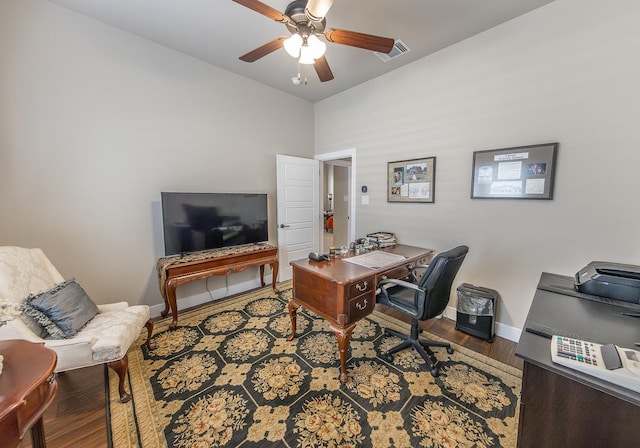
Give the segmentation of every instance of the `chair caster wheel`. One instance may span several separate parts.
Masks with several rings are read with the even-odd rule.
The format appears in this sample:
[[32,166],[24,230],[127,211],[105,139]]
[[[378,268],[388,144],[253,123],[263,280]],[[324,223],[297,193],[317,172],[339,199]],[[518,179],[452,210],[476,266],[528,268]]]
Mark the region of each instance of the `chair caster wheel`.
[[431,370],[430,371],[431,375],[435,378],[438,377],[439,372],[437,368],[436,370],[435,368]]
[[390,363],[394,362],[393,361],[393,355],[389,354],[385,354],[387,355],[384,355],[384,358]]
[[446,350],[448,354],[452,354],[454,353],[454,349],[450,347],[447,347]]

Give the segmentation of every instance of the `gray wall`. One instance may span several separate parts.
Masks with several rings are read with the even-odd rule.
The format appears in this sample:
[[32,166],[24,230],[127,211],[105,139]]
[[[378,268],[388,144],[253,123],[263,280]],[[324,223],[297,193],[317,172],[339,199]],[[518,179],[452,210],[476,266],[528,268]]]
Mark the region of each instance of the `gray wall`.
[[[355,147],[357,151],[357,186],[368,185],[369,206],[357,201],[357,235],[382,229],[397,232],[400,242],[443,250],[462,243],[470,245],[469,255],[456,281],[496,288],[502,296],[497,318],[505,327],[522,328],[541,271],[572,275],[593,259],[640,264],[639,220],[640,110],[640,2],[628,0],[601,1],[560,0],[374,80],[315,104],[316,154]],[[469,199],[473,151],[559,141],[555,194],[553,201],[479,200]],[[386,162],[436,156],[435,204],[402,204],[386,202]]]
[[[75,276],[98,304],[122,299],[134,303],[160,304],[154,263],[162,253],[160,191],[237,192],[267,192],[270,199],[270,239],[275,243],[275,153],[313,157],[313,104],[306,102],[40,0],[3,0],[0,4],[0,184],[0,244],[42,248],[65,278]],[[206,293],[204,281],[178,288],[178,297]],[[257,280],[257,268],[229,277],[229,284]],[[225,288],[224,278],[209,279],[208,289]],[[287,138],[282,138],[283,116],[287,116]]]

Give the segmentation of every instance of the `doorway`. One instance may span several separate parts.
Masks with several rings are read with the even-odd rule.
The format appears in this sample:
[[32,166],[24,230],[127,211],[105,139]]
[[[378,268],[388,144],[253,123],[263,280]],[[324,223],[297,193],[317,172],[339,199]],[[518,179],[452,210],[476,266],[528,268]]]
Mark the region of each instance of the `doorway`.
[[320,189],[323,224],[321,228],[320,246],[325,254],[331,246],[337,247],[348,246],[350,242],[355,240],[355,148],[347,150],[317,155],[316,159],[321,161]]

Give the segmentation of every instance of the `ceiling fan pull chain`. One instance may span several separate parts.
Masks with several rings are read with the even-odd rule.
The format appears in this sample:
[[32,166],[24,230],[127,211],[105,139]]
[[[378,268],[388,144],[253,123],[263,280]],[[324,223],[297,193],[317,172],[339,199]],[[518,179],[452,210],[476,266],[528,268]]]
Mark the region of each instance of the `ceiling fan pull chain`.
[[307,77],[305,76],[303,82],[302,74],[301,65],[298,60],[298,66],[297,77],[292,77],[291,80],[294,86],[298,86],[302,84],[304,82],[305,86],[307,83]]
[[[298,63],[298,76],[300,80],[301,71],[302,71],[305,69],[305,65],[303,64],[300,64],[299,60]],[[308,84],[308,80],[306,75],[305,73],[303,82],[305,86],[306,85]],[[302,69],[301,70],[301,65],[302,65]]]

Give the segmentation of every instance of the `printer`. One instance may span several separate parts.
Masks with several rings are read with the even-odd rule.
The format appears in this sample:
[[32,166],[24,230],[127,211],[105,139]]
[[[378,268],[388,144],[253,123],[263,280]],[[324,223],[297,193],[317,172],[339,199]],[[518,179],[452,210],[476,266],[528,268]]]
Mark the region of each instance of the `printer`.
[[593,261],[575,274],[575,287],[577,291],[584,293],[608,298],[616,300],[640,304],[640,266],[629,265],[617,263]]

